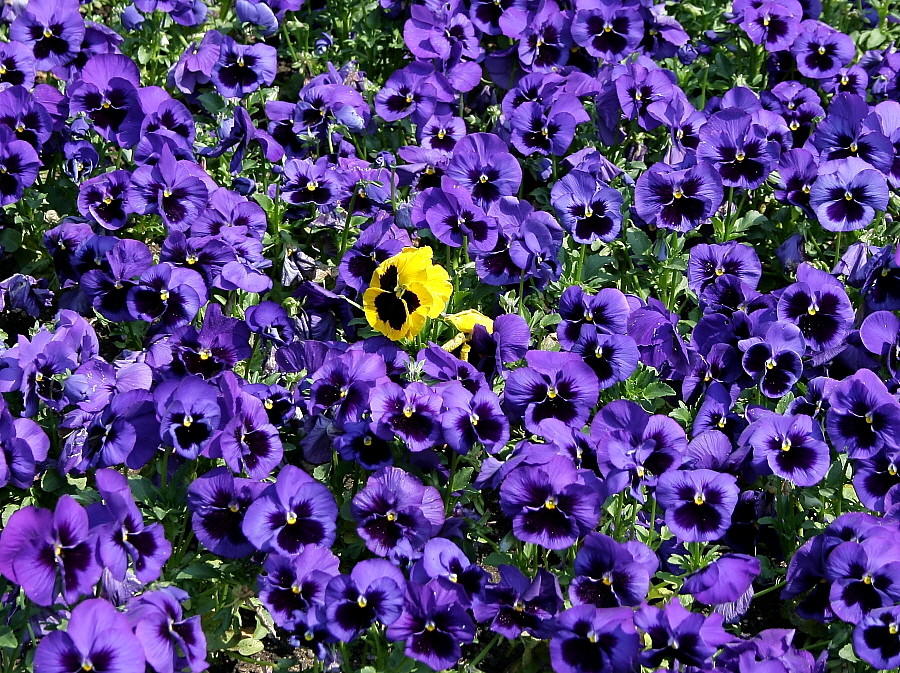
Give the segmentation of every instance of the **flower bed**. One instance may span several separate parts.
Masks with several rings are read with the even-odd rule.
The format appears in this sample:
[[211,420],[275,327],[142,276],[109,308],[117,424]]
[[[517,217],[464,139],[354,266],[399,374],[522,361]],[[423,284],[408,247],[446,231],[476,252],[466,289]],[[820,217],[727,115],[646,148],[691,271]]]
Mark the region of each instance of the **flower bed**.
[[138,0],[134,3],[15,0],[0,8],[0,659],[3,673],[156,673],[269,670],[614,673],[649,671],[857,672],[900,667],[900,250],[895,250],[900,164],[900,18],[887,0],[735,0],[733,5],[640,0],[305,3],[301,0]]

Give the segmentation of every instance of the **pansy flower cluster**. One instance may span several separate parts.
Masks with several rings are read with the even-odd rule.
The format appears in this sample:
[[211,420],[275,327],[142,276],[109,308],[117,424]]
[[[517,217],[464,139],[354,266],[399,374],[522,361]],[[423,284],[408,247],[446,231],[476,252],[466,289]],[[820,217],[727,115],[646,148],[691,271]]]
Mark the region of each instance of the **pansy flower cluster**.
[[134,0],[134,4],[17,0],[0,8],[0,640],[2,672],[197,673],[260,661],[285,670],[298,658],[320,671],[789,672],[900,668],[900,231],[895,224],[900,176],[900,17],[887,1],[736,0],[726,7],[634,0],[449,0],[305,3],[301,0]]

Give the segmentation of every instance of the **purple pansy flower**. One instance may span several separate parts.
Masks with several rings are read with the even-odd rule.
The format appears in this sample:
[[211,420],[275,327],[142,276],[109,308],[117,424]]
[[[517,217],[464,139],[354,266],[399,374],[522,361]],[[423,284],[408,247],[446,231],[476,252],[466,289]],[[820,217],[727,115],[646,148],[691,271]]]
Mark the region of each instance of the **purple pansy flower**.
[[268,486],[259,498],[248,507],[242,526],[245,536],[261,551],[272,551],[290,556],[300,554],[307,545],[317,545],[328,547],[334,542],[336,531],[337,505],[331,492],[301,469],[287,464],[280,471],[275,483]]
[[146,667],[144,651],[141,642],[132,631],[126,616],[119,612],[108,601],[101,599],[90,599],[81,603],[72,610],[66,630],[54,631],[42,639],[38,645],[34,661],[34,673],[58,673],[73,671],[95,671],[99,673],[144,673]]
[[660,476],[656,492],[657,501],[665,510],[665,522],[678,539],[684,541],[707,541],[716,540],[724,534],[731,522],[731,517],[738,500],[739,490],[734,476],[705,469],[670,471]]

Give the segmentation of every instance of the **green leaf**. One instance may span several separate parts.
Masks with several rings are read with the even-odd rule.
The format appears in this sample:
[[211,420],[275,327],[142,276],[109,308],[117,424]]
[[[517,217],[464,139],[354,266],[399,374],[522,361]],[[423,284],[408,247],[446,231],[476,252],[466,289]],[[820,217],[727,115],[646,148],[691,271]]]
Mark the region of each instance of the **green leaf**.
[[260,652],[264,649],[264,645],[261,641],[254,638],[245,638],[238,643],[237,650],[242,656],[250,656]]
[[641,392],[641,396],[646,399],[650,400],[673,395],[676,393],[673,388],[666,384],[661,382],[655,382],[650,384]]
[[504,564],[513,564],[513,558],[510,554],[506,554],[495,552],[493,552],[483,559],[483,564],[490,566],[498,566]]
[[209,579],[220,578],[221,573],[218,569],[202,563],[196,563],[188,566],[178,573],[176,579],[194,578],[199,579]]
[[475,471],[473,467],[468,466],[460,469],[453,476],[451,484],[451,491],[454,492],[463,490],[470,482],[472,474]]
[[626,238],[628,243],[635,255],[640,256],[644,255],[652,246],[652,243],[648,236],[643,231],[636,229],[627,229]]
[[9,626],[2,626],[0,629],[0,648],[5,649],[15,649],[18,643],[14,632]]
[[160,497],[159,491],[153,485],[151,481],[145,477],[139,476],[134,477],[129,477],[128,481],[130,489],[137,503],[147,504],[157,502]]

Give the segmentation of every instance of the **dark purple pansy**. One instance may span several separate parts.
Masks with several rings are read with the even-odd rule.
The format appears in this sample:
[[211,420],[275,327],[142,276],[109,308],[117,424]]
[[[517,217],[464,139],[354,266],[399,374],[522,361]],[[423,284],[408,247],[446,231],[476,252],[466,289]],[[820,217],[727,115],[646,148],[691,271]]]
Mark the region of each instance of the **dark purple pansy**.
[[420,382],[411,383],[405,389],[391,381],[372,389],[370,403],[373,423],[379,436],[385,439],[397,437],[403,440],[411,451],[423,451],[436,445],[441,437],[441,398],[428,386]]
[[766,465],[776,475],[799,486],[813,486],[823,479],[831,464],[829,452],[820,425],[809,416],[804,415],[784,416],[776,414],[765,414],[753,422],[742,435],[741,442],[749,444],[753,449],[757,470]]
[[102,599],[90,599],[79,604],[72,611],[65,631],[59,630],[50,633],[40,641],[35,653],[34,664],[35,673],[56,673],[82,671],[95,671],[99,673],[143,673],[146,669],[145,656],[141,641],[133,633],[126,616],[115,609],[112,604]]
[[525,357],[529,366],[515,370],[509,375],[504,392],[504,403],[508,411],[523,418],[526,428],[532,432],[538,432],[542,420],[554,418],[572,426],[579,426],[584,424],[597,400],[599,389],[596,373],[577,355],[571,353],[528,351]]
[[176,453],[189,459],[196,459],[212,440],[215,432],[219,430],[222,416],[218,389],[195,376],[189,376],[183,379],[166,381],[155,388],[154,395],[157,412],[160,418],[160,430],[162,442],[173,447]]
[[277,478],[247,510],[242,526],[245,535],[259,550],[297,556],[308,545],[318,545],[328,547],[334,542],[337,516],[337,506],[331,492],[301,469],[287,464],[280,471]]
[[867,162],[877,170],[887,172],[891,167],[894,155],[892,143],[878,128],[865,123],[871,114],[871,109],[863,97],[847,93],[839,93],[831,102],[825,119],[820,122],[810,140],[812,144],[819,152],[819,160],[821,164],[841,159],[856,158]]
[[569,98],[564,97],[552,107],[547,108],[536,102],[528,102],[517,108],[510,120],[512,130],[511,141],[514,147],[521,153],[526,156],[536,153],[557,156],[564,155],[574,137],[576,120],[569,110],[570,105],[581,105],[577,101],[573,101]]
[[724,275],[735,276],[752,288],[756,289],[762,274],[762,268],[757,254],[751,246],[731,241],[723,244],[699,244],[691,248],[687,271],[688,287],[698,294],[710,283]]
[[734,476],[706,469],[667,471],[658,480],[656,495],[658,502],[665,510],[666,524],[680,541],[709,541],[718,539],[727,529],[731,522],[731,517],[738,500],[739,490]]
[[30,187],[36,180],[41,163],[35,150],[27,141],[17,139],[15,133],[5,125],[0,125],[0,207],[16,202],[21,198],[25,188]]
[[855,45],[850,37],[818,21],[805,21],[800,24],[801,31],[791,46],[791,51],[796,60],[798,70],[802,75],[816,79],[825,79],[835,74],[844,66],[848,66],[855,56]]
[[466,136],[455,145],[452,158],[447,169],[447,176],[469,191],[476,203],[486,208],[504,196],[511,196],[517,192],[522,180],[522,170],[517,160],[509,152],[505,143],[493,134],[478,133]]
[[110,230],[116,230],[125,226],[128,216],[132,211],[128,197],[128,192],[132,174],[125,170],[115,170],[84,181],[79,187],[78,205],[79,211],[83,216],[91,218],[104,228]]
[[26,141],[34,147],[36,151],[41,151],[42,147],[49,139],[53,130],[53,121],[48,112],[24,86],[12,86],[0,91],[0,122],[13,131],[17,139]]
[[779,158],[780,150],[778,143],[768,139],[766,129],[753,121],[752,116],[743,110],[736,108],[727,108],[709,117],[708,122],[699,130],[700,142],[697,149],[697,159],[711,163],[718,170],[724,186],[732,188],[754,189],[761,185],[775,167]]
[[387,556],[402,543],[414,549],[421,549],[427,541],[437,534],[445,520],[444,504],[439,492],[433,487],[423,485],[421,481],[400,468],[387,467],[369,477],[364,488],[352,500],[351,513],[358,523],[357,530],[369,550],[380,556]]
[[48,71],[55,67],[64,65],[74,58],[81,46],[85,33],[85,24],[79,12],[79,3],[75,0],[31,0],[10,26],[9,38],[30,47],[33,53],[37,70]]
[[165,537],[162,525],[158,523],[146,524],[135,502],[126,478],[114,470],[104,469],[96,472],[97,489],[103,498],[102,505],[91,505],[88,510],[92,528],[96,535],[98,559],[117,580],[124,581],[130,560],[137,579],[143,583],[149,583],[159,578],[163,566],[171,555],[172,547]]
[[809,196],[810,207],[814,210],[820,223],[826,230],[840,232],[857,230],[866,227],[874,221],[876,212],[883,211],[887,208],[890,193],[883,173],[857,157],[849,157],[845,159],[829,162],[820,167],[818,178],[811,188]]
[[141,124],[144,115],[138,99],[138,88],[140,84],[140,74],[136,64],[128,57],[122,54],[98,54],[90,59],[82,70],[80,78],[69,90],[71,116],[83,113],[90,120],[95,130],[106,139],[126,148],[134,146],[140,138]]
[[218,58],[210,73],[210,78],[219,93],[226,98],[242,98],[263,86],[269,86],[274,80],[277,67],[277,55],[274,47],[261,43],[250,45],[239,44],[226,35],[222,41],[218,53]]
[[174,267],[166,262],[152,267],[143,273],[138,281],[129,289],[126,302],[131,317],[153,323],[159,328],[169,330],[188,323],[193,319],[208,299],[207,289],[201,276],[196,272],[189,269]]
[[721,646],[733,640],[733,637],[722,628],[723,617],[718,614],[713,614],[708,617],[688,611],[677,599],[670,599],[662,608],[644,604],[634,615],[634,625],[649,638],[650,643],[639,656],[642,665],[652,668],[658,667],[665,658],[672,662],[678,662],[683,666],[694,666],[702,668],[708,666],[712,657]]
[[590,604],[598,608],[640,605],[645,599],[650,586],[651,569],[641,563],[639,559],[646,556],[647,548],[636,550],[642,544],[637,542],[620,543],[601,533],[593,532],[587,535],[575,558],[574,569],[575,576],[567,591],[573,605]]
[[810,206],[810,194],[813,186],[818,176],[818,168],[816,160],[812,153],[805,149],[797,148],[783,152],[779,161],[778,170],[779,182],[775,191],[776,197],[799,207],[807,214],[812,214],[813,212]]
[[791,46],[798,34],[800,25],[800,20],[803,14],[801,4],[795,0],[764,0],[758,4],[754,3],[747,6],[743,13],[741,26],[755,44],[762,45],[770,52],[775,52],[785,50]]
[[384,120],[390,122],[411,116],[413,123],[421,124],[433,116],[439,96],[444,97],[436,84],[434,67],[428,63],[416,61],[404,68],[393,73],[375,97],[374,102],[375,111]]
[[856,626],[853,635],[853,641],[856,654],[871,666],[880,670],[895,668],[900,664],[900,612],[900,606],[895,605],[872,610],[865,615]]
[[778,321],[771,324],[763,337],[754,337],[740,341],[739,346],[743,352],[742,363],[745,372],[754,378],[763,394],[771,398],[780,398],[791,390],[800,377],[803,370],[802,357],[807,346],[800,329],[791,323]]
[[205,547],[217,555],[226,558],[242,558],[250,555],[255,549],[241,529],[246,510],[268,486],[264,483],[235,477],[224,467],[215,469],[194,480],[187,491],[187,506],[192,515],[192,527],[197,538]]
[[589,245],[596,241],[610,242],[617,237],[621,228],[623,198],[620,192],[599,181],[589,173],[581,171],[572,171],[552,186],[551,201],[563,225],[576,242]]
[[595,294],[588,294],[579,286],[571,286],[564,291],[560,298],[558,311],[562,319],[557,328],[557,336],[564,349],[571,349],[581,336],[592,326],[603,334],[624,334],[627,327],[627,318],[630,312],[630,306],[624,294],[615,288],[603,288]]
[[709,220],[718,210],[723,198],[722,178],[712,166],[705,162],[684,170],[677,170],[665,164],[657,163],[639,177],[635,189],[635,210],[642,220],[661,228],[684,232],[694,229]]
[[451,587],[461,588],[463,602],[470,601],[481,595],[489,576],[479,564],[471,562],[459,547],[447,539],[439,537],[431,539],[424,547],[422,556],[412,569],[410,575],[412,580],[423,584],[432,579],[436,579]]
[[339,574],[339,559],[327,548],[316,545],[306,545],[298,555],[288,557],[277,553],[269,554],[264,565],[265,574],[259,576],[260,599],[269,611],[278,626],[286,626],[317,606],[325,604],[325,591],[330,580]]
[[825,564],[826,577],[831,583],[830,596],[832,609],[839,618],[853,624],[859,623],[868,611],[900,603],[900,554],[890,535],[876,535],[860,542],[850,541],[840,543],[829,552]]
[[190,598],[187,593],[173,586],[145,593],[128,604],[127,616],[142,647],[149,665],[158,673],[173,673],[187,669],[192,673],[200,673],[210,667],[206,661],[207,641],[201,623],[201,616],[184,617],[182,603]]
[[73,603],[83,596],[91,593],[100,577],[102,569],[95,558],[95,534],[90,531],[87,511],[70,496],[64,495],[59,499],[54,512],[28,505],[14,512],[0,535],[0,572],[10,581],[21,586],[27,597],[38,605],[51,606],[61,597],[67,603]]
[[596,0],[589,2],[579,2],[571,28],[573,40],[591,55],[609,62],[619,62],[636,50],[644,35],[644,23],[635,3],[613,0]]
[[495,219],[487,214],[473,199],[469,191],[445,176],[441,182],[441,186],[427,189],[414,201],[412,216],[414,222],[427,225],[438,240],[451,247],[460,247],[465,243],[470,250],[487,251],[493,250],[497,242],[499,228]]
[[897,448],[900,435],[900,403],[892,396],[879,376],[869,369],[862,369],[832,386],[828,396],[830,407],[826,415],[826,426],[830,440],[837,451],[846,452],[853,458],[869,458],[886,447],[892,449]]
[[436,670],[453,667],[461,657],[461,643],[468,643],[474,639],[475,625],[465,609],[458,603],[456,591],[445,586],[435,579],[424,585],[407,582],[403,611],[399,618],[388,627],[385,634],[389,640],[402,640],[406,642],[405,652],[408,657],[424,663]]
[[468,453],[477,441],[481,443],[489,453],[497,453],[504,447],[510,436],[509,422],[502,410],[499,398],[496,393],[487,389],[480,389],[473,395],[464,389],[461,394],[454,395],[451,404],[445,396],[446,409],[441,416],[444,440],[452,449],[462,454]]
[[542,568],[537,570],[532,579],[526,576],[516,567],[503,564],[498,566],[499,581],[488,585],[481,596],[477,597],[473,606],[474,617],[480,622],[490,621],[491,630],[509,639],[518,638],[524,631],[535,636],[541,635],[562,607],[563,601],[558,579],[551,572]]
[[159,214],[169,229],[185,231],[208,203],[208,188],[202,179],[196,175],[197,165],[185,160],[177,160],[167,145],[162,151],[159,161],[154,165],[142,165],[134,171],[129,196],[129,206],[135,212],[142,214]]
[[541,466],[518,466],[505,478],[500,490],[500,504],[504,514],[512,519],[514,535],[520,540],[556,550],[568,548],[595,526],[599,517],[599,504],[596,491],[585,483],[581,475],[569,458],[560,456]]
[[391,562],[381,559],[369,559],[357,563],[349,575],[337,575],[328,582],[324,598],[329,627],[333,635],[342,642],[350,642],[377,622],[388,627],[399,618],[403,610],[407,582],[402,572]]
[[797,282],[786,288],[779,298],[777,309],[778,319],[798,326],[810,349],[818,351],[830,349],[842,343],[847,335],[853,322],[854,314],[852,306],[842,283],[829,274],[804,263],[799,266],[797,273]]
[[559,673],[595,673],[601,671],[612,673],[626,673],[635,669],[640,646],[640,639],[635,629],[632,610],[625,608],[598,608],[592,605],[583,604],[574,606],[560,613],[555,624],[549,646],[553,670]]

